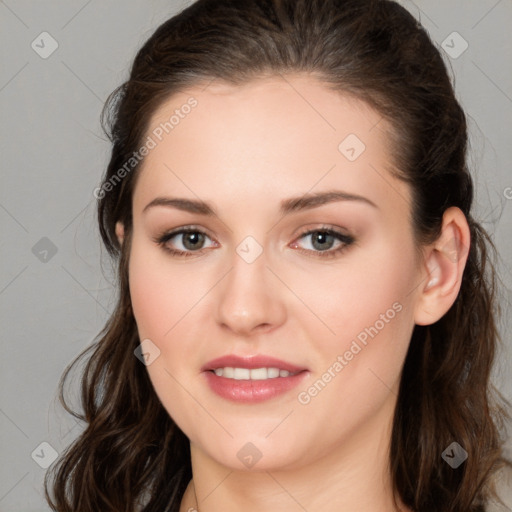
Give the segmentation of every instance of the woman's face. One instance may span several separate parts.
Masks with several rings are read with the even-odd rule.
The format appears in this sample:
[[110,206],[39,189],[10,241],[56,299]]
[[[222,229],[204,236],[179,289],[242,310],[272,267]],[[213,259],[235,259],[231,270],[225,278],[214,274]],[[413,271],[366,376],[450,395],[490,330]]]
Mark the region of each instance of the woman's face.
[[129,268],[130,291],[139,334],[148,357],[147,370],[160,401],[197,450],[227,467],[264,469],[300,467],[324,456],[349,452],[380,431],[388,434],[402,367],[415,321],[415,313],[424,273],[415,252],[410,212],[410,190],[386,169],[392,164],[384,119],[365,104],[336,93],[309,77],[291,74],[236,87],[216,82],[172,96],[154,115],[146,138],[147,152],[134,192],[132,245]]

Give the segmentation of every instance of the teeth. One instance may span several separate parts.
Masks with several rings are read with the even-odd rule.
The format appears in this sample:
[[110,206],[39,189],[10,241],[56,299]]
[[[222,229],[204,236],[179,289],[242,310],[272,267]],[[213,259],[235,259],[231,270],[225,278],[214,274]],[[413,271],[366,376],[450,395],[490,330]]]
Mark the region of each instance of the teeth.
[[245,380],[250,378],[250,370],[245,368],[234,368],[234,373],[233,378],[236,380]]
[[253,369],[241,368],[226,367],[214,369],[215,375],[236,380],[263,380],[281,377],[287,377],[295,374],[288,371],[272,367],[273,368],[261,368]]
[[260,368],[258,369],[251,369],[250,372],[250,379],[253,380],[264,380],[268,378],[268,370],[265,368]]

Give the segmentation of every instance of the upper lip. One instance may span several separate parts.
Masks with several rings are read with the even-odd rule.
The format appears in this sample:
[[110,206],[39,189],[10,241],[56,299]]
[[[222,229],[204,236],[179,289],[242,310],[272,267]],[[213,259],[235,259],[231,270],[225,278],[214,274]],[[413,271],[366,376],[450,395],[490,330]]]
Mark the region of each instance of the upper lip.
[[266,355],[258,355],[243,357],[242,357],[233,354],[220,357],[210,361],[201,367],[201,371],[207,371],[227,367],[252,369],[261,368],[276,368],[294,373],[306,370],[306,368],[300,367],[285,361],[280,360]]

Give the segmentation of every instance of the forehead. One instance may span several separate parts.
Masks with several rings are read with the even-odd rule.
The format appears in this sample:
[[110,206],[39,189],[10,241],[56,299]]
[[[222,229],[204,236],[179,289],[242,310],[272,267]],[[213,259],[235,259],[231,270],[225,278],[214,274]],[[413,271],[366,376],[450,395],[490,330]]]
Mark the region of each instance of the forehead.
[[216,193],[221,200],[238,195],[269,198],[270,191],[286,191],[291,194],[304,193],[314,188],[323,189],[341,185],[355,193],[366,191],[368,195],[382,193],[408,195],[406,190],[397,191],[401,183],[386,184],[388,168],[392,166],[389,131],[391,127],[381,115],[361,100],[330,89],[314,77],[301,75],[284,75],[275,77],[257,79],[242,85],[233,85],[218,81],[193,87],[169,97],[152,116],[147,135],[154,140],[155,146],[144,159],[137,188],[148,200],[150,195],[166,187],[177,188],[186,195]]
[[[337,148],[339,142],[348,134],[356,134],[374,146],[386,138],[386,134],[391,128],[381,115],[364,102],[353,96],[330,89],[315,77],[301,74],[291,74],[256,79],[241,85],[234,85],[216,80],[194,87],[171,96],[156,110],[151,119],[150,126],[154,129],[173,119],[165,135],[173,134],[177,144],[179,136],[183,143],[191,133],[199,128],[207,137],[215,129],[215,140],[222,140],[224,135],[232,140],[233,135],[238,134],[240,140],[253,136],[259,140],[272,139],[275,144],[298,139],[309,140],[320,138]],[[188,106],[192,100],[196,104],[192,109]],[[278,141],[271,138],[279,134]],[[379,129],[370,134],[377,125]]]

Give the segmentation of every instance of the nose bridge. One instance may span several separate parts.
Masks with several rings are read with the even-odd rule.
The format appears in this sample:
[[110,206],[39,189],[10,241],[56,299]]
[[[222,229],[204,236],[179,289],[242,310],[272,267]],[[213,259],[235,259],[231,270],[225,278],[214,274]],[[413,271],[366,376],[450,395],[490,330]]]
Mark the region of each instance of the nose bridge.
[[265,327],[269,329],[278,325],[284,321],[285,310],[281,295],[275,284],[271,282],[275,278],[267,267],[269,262],[265,249],[252,237],[248,236],[237,246],[232,257],[231,270],[223,281],[218,299],[217,314],[218,323],[228,327],[234,332],[248,334],[254,329]]

